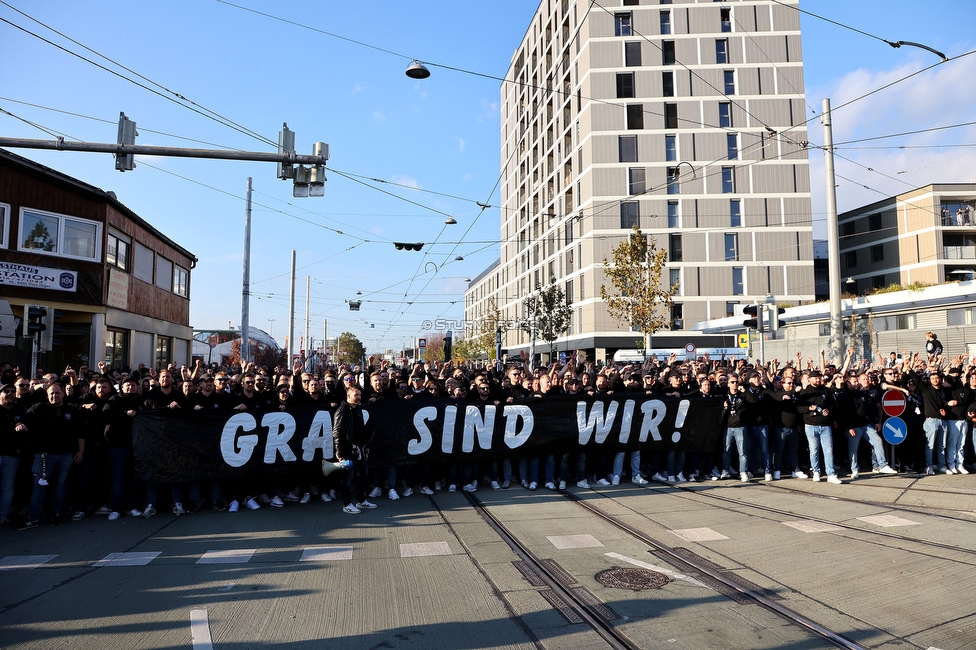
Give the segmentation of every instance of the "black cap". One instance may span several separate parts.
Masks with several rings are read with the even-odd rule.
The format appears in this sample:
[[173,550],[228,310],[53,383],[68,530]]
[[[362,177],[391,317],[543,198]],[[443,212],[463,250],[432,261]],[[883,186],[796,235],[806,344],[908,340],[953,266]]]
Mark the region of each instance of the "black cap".
[[808,376],[811,377],[822,377],[822,373],[818,370],[811,370]]

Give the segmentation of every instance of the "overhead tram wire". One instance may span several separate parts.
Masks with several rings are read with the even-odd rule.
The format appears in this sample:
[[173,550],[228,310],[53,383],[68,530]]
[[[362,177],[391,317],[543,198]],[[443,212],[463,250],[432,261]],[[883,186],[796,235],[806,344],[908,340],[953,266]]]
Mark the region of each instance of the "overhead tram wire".
[[0,20],[51,45],[136,85],[221,124],[277,148],[277,142],[266,137],[212,110],[193,101],[181,94],[139,73],[87,46],[16,8],[4,0],[0,0],[0,3],[28,19],[74,44],[158,88],[164,92],[159,92],[95,62],[1,17]]
[[976,121],[962,123],[935,127],[891,134],[861,138],[834,143],[835,148],[850,144],[864,142],[921,134],[976,125]]

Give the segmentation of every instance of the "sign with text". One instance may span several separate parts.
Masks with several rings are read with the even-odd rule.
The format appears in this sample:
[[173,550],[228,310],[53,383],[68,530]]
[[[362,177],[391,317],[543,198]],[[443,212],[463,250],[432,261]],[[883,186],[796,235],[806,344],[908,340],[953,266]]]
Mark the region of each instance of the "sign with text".
[[112,268],[109,271],[109,277],[107,301],[107,306],[126,310],[128,309],[129,279],[129,275],[118,269]]
[[7,262],[0,262],[0,284],[38,289],[44,289],[77,292],[78,275],[76,271],[72,271]]

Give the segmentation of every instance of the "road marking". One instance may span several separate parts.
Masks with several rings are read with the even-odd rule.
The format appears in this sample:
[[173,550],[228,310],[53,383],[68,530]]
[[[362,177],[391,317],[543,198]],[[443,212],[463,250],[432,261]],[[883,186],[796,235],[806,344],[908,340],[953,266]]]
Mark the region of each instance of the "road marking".
[[717,532],[709,528],[691,528],[693,529],[670,530],[671,533],[686,541],[695,542],[723,540],[729,539],[728,537]]
[[27,555],[23,556],[8,556],[0,559],[0,570],[27,569],[34,569],[56,558],[58,555]]
[[190,618],[192,645],[194,650],[213,650],[213,645],[207,609],[191,610]]
[[206,552],[195,564],[222,564],[247,563],[256,551],[256,549],[230,549],[228,550],[211,550]]
[[320,561],[349,560],[353,559],[353,546],[320,546],[318,547],[306,547],[303,551],[300,561]]
[[453,555],[449,545],[445,540],[439,542],[433,542],[411,543],[400,544],[400,555],[402,558],[446,555]]
[[587,548],[603,547],[605,545],[591,535],[587,534],[582,534],[578,535],[554,536],[547,536],[547,539],[552,543],[555,548],[560,549]]
[[843,530],[842,527],[827,523],[805,520],[796,521],[782,522],[782,524],[790,527],[805,533],[811,533],[828,532],[838,530]]
[[709,587],[698,580],[681,573],[677,573],[669,569],[648,563],[613,552],[604,554],[607,556],[622,561],[626,562],[635,566],[659,572],[669,576],[677,580],[683,580],[695,585],[703,587]]
[[118,566],[142,566],[148,564],[160,554],[160,552],[119,552],[110,554],[93,565],[95,567]]
[[920,522],[917,522],[891,515],[880,515],[876,516],[860,517],[858,519],[867,523],[879,526],[880,527],[893,527],[917,525],[921,525]]

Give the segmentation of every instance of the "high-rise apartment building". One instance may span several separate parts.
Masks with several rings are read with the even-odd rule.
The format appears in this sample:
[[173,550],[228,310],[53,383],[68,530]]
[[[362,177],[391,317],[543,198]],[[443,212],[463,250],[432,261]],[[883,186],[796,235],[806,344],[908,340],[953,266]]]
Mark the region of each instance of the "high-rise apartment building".
[[[542,0],[501,84],[501,210],[499,262],[472,281],[466,294],[466,319],[483,318],[492,299],[506,319],[524,318],[524,298],[553,277],[561,284],[574,311],[570,332],[559,340],[559,350],[583,348],[599,355],[634,346],[639,336],[610,317],[599,291],[605,279],[602,265],[636,225],[670,255],[661,283],[677,286],[668,331],[653,336],[652,347],[679,347],[695,337],[687,329],[696,322],[732,315],[742,305],[772,297],[778,303],[800,304],[815,298],[806,121],[809,112],[804,96],[798,3],[794,0],[752,0],[717,2],[702,0],[615,0],[614,4],[564,0]],[[529,333],[510,328],[502,338],[507,350],[527,349]]]

